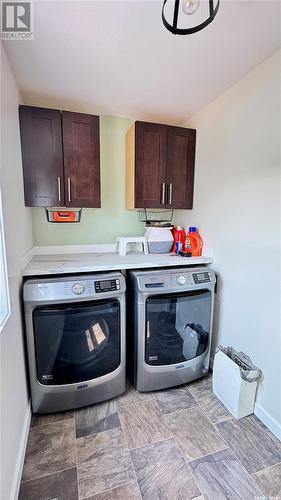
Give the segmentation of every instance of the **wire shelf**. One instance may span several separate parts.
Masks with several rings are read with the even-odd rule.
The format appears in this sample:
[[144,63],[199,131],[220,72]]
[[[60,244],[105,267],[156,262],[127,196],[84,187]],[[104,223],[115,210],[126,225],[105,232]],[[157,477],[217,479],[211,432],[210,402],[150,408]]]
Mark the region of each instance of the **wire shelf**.
[[168,209],[170,210],[153,210],[141,209],[143,210],[139,210],[139,220],[140,222],[144,222],[148,225],[163,225],[163,223],[167,223],[169,225],[171,224],[173,216],[174,210]]

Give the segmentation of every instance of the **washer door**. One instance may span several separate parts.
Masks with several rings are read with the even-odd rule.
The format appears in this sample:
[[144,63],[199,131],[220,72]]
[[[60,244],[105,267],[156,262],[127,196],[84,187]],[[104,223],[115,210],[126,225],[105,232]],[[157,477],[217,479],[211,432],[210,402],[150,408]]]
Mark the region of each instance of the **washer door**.
[[210,290],[201,290],[199,291],[187,292],[179,294],[166,294],[149,297],[146,301],[146,322],[145,345],[145,360],[148,365],[166,365],[184,362],[199,356],[207,350],[209,343],[212,299]]
[[89,303],[60,305],[56,307],[46,306],[36,308],[33,312],[33,322],[37,369],[37,377],[39,382],[46,385],[58,385],[74,383],[92,379],[102,376],[115,370],[120,365],[120,302],[116,299],[94,301]]

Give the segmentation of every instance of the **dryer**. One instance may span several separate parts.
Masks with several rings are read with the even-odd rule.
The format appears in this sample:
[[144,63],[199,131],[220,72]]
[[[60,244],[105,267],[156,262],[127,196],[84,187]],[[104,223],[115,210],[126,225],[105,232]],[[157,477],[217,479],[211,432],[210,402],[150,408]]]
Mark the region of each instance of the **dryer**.
[[201,377],[209,371],[210,350],[212,335],[212,329],[214,294],[216,279],[214,271],[209,268],[186,268],[139,271],[133,271],[129,272],[128,313],[127,333],[129,374],[135,387],[138,391],[149,391],[158,390],[186,383]]

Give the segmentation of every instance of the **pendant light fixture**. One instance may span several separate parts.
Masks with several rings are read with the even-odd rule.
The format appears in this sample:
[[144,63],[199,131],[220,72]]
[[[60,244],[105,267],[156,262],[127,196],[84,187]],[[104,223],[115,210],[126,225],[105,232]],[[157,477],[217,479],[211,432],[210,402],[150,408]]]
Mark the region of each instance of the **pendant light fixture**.
[[[168,1],[164,0],[162,11],[162,20],[164,25],[171,33],[183,35],[196,33],[204,28],[213,21],[218,11],[219,7],[220,0],[208,0],[209,6],[209,17],[199,24],[199,25],[188,28],[179,28],[178,23],[179,11],[180,3],[182,3],[182,9],[185,14],[189,16],[195,13],[199,8],[200,4],[200,0],[174,0],[173,21],[171,25],[168,21],[165,16],[165,7]],[[169,0],[171,2],[173,0]],[[213,4],[216,3],[216,5]]]

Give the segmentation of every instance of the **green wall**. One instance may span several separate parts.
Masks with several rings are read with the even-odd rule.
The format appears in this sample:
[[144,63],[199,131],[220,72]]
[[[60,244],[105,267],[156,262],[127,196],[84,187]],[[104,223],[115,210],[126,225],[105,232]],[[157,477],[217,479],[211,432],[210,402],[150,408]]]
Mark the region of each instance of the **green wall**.
[[101,209],[83,209],[81,222],[77,224],[56,224],[47,222],[44,208],[32,208],[32,216],[34,245],[52,245],[114,243],[117,235],[128,234],[144,234],[144,225],[138,221],[138,212],[125,210],[125,135],[133,120],[112,117],[102,116],[100,120],[101,148],[101,188],[102,194]]

